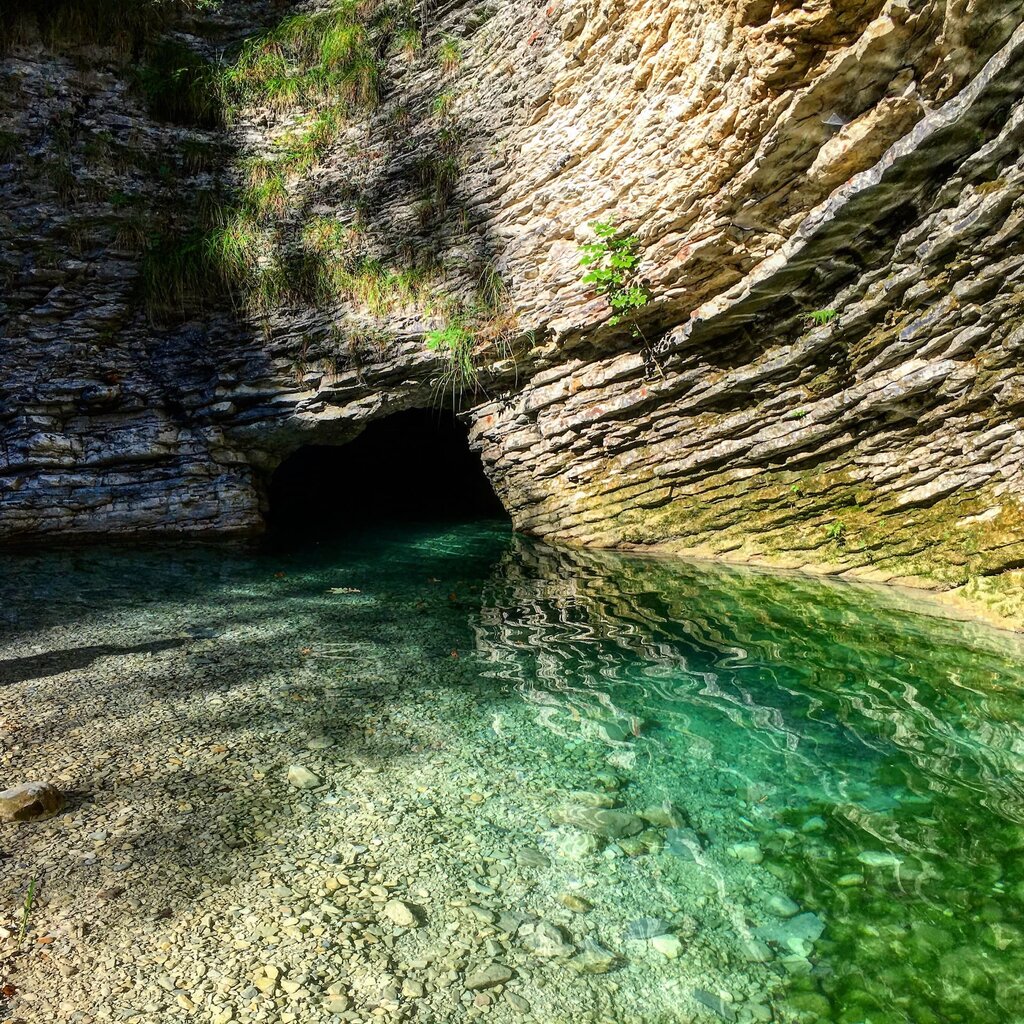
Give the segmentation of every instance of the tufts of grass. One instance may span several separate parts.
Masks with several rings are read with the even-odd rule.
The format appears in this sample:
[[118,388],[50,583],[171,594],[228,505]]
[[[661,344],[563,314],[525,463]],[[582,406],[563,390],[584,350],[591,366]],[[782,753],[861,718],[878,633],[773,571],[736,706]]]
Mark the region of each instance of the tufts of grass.
[[421,30],[414,26],[408,26],[400,29],[396,32],[393,43],[394,50],[402,55],[408,63],[412,63],[422,50],[423,43]]
[[431,105],[431,111],[433,115],[446,120],[451,115],[455,99],[454,92],[446,91],[439,94],[433,101]]
[[436,394],[446,401],[450,391],[452,404],[456,404],[463,393],[480,391],[478,359],[480,353],[489,349],[505,355],[512,354],[512,340],[516,326],[514,314],[510,311],[507,290],[496,269],[490,263],[482,269],[478,280],[476,294],[470,302],[452,298],[442,299],[440,311],[442,326],[425,334],[426,347],[444,357],[444,366],[436,385]]
[[382,62],[397,33],[406,29],[411,14],[406,8],[387,3],[344,0],[329,9],[293,15],[267,33],[247,41],[224,77],[228,95],[234,103],[259,103],[281,110],[302,102],[330,102],[337,96],[353,108],[375,107],[382,93]]
[[257,220],[264,221],[274,218],[280,218],[287,210],[289,199],[288,186],[284,175],[280,170],[264,177],[258,182],[249,186],[245,191],[242,200],[242,209]]
[[437,48],[437,61],[444,75],[452,75],[462,64],[462,50],[459,40],[448,35],[440,43]]
[[16,132],[8,130],[0,130],[0,163],[7,163],[13,161],[17,156],[21,150],[22,144],[21,136]]
[[40,40],[50,49],[65,50],[88,45],[98,45],[110,48],[123,57],[138,57],[147,40],[171,27],[183,14],[215,6],[212,0],[57,0],[5,0],[0,18],[0,52]]
[[155,118],[177,124],[211,128],[220,127],[224,122],[225,97],[223,71],[188,46],[174,39],[164,39],[150,47],[145,61],[136,71],[136,83],[146,102],[148,110]]
[[223,167],[226,162],[227,152],[226,147],[219,143],[197,138],[185,138],[180,145],[180,154],[183,170],[188,174],[196,174],[213,172]]

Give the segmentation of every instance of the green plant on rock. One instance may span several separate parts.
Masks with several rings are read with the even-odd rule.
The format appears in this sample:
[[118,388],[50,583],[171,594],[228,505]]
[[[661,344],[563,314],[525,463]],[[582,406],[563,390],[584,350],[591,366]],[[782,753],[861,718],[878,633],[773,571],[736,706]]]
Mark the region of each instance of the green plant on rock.
[[178,124],[213,128],[221,126],[224,119],[223,71],[190,47],[174,39],[165,39],[151,47],[146,59],[135,73],[136,85],[143,96],[150,112],[156,118]]
[[632,336],[642,336],[636,318],[636,313],[650,301],[650,296],[640,277],[639,268],[641,260],[640,242],[636,235],[620,235],[619,229],[612,222],[596,222],[590,225],[598,240],[580,245],[580,265],[586,270],[581,283],[592,285],[598,293],[606,297],[613,311],[609,322],[614,325],[624,322],[630,323]]
[[[396,36],[411,29],[412,10],[407,4],[345,0],[327,9],[293,15],[268,32],[247,41],[225,77],[226,92],[234,103],[263,103],[281,111],[299,102],[336,102],[339,97],[351,107],[373,107],[381,95],[383,61]],[[408,46],[411,37],[403,36]]]
[[443,327],[426,333],[425,344],[428,349],[444,356],[448,368],[439,383],[439,391],[445,391],[450,386],[454,397],[467,390],[476,390],[478,383],[478,371],[473,358],[474,336],[464,312],[459,311],[451,313]]
[[827,526],[825,530],[825,534],[827,538],[841,546],[845,543],[846,526],[842,520],[836,520]]
[[839,313],[835,309],[827,308],[809,311],[804,315],[807,319],[808,323],[818,326],[823,326],[828,324],[839,317]]
[[402,55],[409,64],[413,62],[422,49],[423,42],[421,30],[414,26],[408,26],[400,29],[396,34],[393,45],[396,51]]
[[437,47],[437,55],[438,63],[443,73],[447,75],[453,74],[459,67],[462,61],[462,50],[459,40],[450,36],[446,36]]

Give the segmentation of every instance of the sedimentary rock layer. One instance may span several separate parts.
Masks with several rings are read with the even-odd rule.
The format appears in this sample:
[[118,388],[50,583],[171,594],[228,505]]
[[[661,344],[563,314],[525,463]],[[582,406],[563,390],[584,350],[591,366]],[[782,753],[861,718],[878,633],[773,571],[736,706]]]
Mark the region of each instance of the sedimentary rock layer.
[[[63,50],[28,36],[12,44],[3,60],[2,270],[6,284],[0,316],[0,535],[32,539],[51,533],[225,532],[259,530],[266,482],[276,463],[303,443],[345,443],[370,419],[441,400],[466,414],[488,473],[518,528],[574,544],[652,546],[1000,592],[1024,563],[1022,249],[1024,5],[1017,0],[786,4],[758,0],[514,3],[494,8],[459,2],[442,5],[423,20],[425,47],[413,60],[392,56],[380,106],[351,124],[316,166],[288,180],[273,241],[286,251],[312,216],[337,222],[383,267],[429,257],[446,295],[467,295],[485,273],[503,281],[505,331],[477,344],[478,386],[451,390],[443,355],[423,345],[438,311],[415,301],[382,307],[286,297],[255,312],[236,303],[155,317],[140,300],[140,270],[154,227],[146,218],[278,151],[297,121],[291,112],[251,106],[225,127],[182,127],[156,119],[144,106],[123,61],[101,48]],[[579,250],[595,220],[611,221],[639,236],[649,302],[631,332],[580,279]],[[229,4],[217,18],[180,25],[179,37],[201,52],[218,53],[278,15],[258,5]],[[454,180],[444,203],[424,212],[423,158],[454,137]],[[457,68],[433,56],[445,40],[457,40]]]

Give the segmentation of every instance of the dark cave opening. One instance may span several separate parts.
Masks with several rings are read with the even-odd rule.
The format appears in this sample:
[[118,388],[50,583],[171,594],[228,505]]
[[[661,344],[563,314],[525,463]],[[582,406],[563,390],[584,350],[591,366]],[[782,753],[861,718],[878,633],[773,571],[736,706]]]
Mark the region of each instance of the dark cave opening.
[[383,523],[451,522],[508,518],[483,471],[480,457],[468,445],[468,430],[451,412],[421,409],[396,413],[370,423],[358,437],[344,445],[306,445],[287,457],[272,475],[268,491],[267,521],[271,536],[292,538],[338,534],[352,527]]

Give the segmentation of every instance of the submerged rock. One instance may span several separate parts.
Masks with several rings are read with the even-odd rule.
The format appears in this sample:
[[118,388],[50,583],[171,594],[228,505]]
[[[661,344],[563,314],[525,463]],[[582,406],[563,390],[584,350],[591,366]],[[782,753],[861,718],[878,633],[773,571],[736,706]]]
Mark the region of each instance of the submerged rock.
[[724,1020],[733,1022],[736,1018],[736,1012],[731,1005],[720,997],[703,989],[695,988],[692,993],[695,1000]]
[[666,834],[666,848],[672,855],[688,860],[697,860],[697,854],[703,851],[699,835],[692,828],[670,828]]
[[584,974],[601,974],[609,972],[619,964],[619,957],[614,953],[603,946],[596,940],[588,937],[584,942],[582,951],[568,963],[576,972]]
[[287,780],[290,785],[295,788],[304,790],[316,788],[322,783],[319,777],[301,765],[292,765],[288,768],[287,775]]
[[625,939],[636,939],[647,940],[668,933],[670,929],[669,923],[661,918],[651,917],[643,917],[630,922],[625,929],[624,935]]
[[861,863],[869,867],[882,868],[894,868],[899,867],[903,863],[902,859],[891,853],[882,851],[863,851],[858,855],[857,860]]
[[489,963],[473,970],[468,974],[465,980],[465,988],[472,991],[488,989],[509,981],[513,976],[513,971],[505,965],[500,963]]
[[754,865],[760,864],[764,860],[764,855],[761,848],[757,843],[751,842],[743,842],[734,844],[727,849],[730,856],[740,861]]
[[593,835],[613,839],[634,835],[643,831],[644,824],[641,818],[625,811],[568,804],[559,809],[557,818],[562,823],[571,825]]
[[767,907],[772,913],[781,918],[790,918],[796,915],[799,911],[799,906],[791,899],[784,895],[775,895],[768,900]]
[[683,948],[681,940],[677,936],[669,934],[662,934],[654,937],[651,941],[651,947],[669,959],[675,959],[680,956]]
[[665,800],[662,804],[646,808],[639,812],[639,816],[647,822],[658,827],[677,829],[688,828],[690,824],[689,819],[685,811],[677,806],[673,801]]
[[574,893],[561,893],[556,898],[559,903],[574,913],[585,913],[591,910],[593,906],[590,902]]
[[526,924],[520,928],[519,935],[524,947],[538,957],[550,958],[567,956],[575,952],[575,946],[567,941],[561,929],[549,922],[539,921]]
[[555,840],[555,849],[558,856],[571,860],[578,861],[599,852],[602,846],[601,839],[590,833],[573,830],[573,831],[560,833]]
[[791,950],[801,956],[806,956],[810,945],[819,939],[825,928],[824,922],[814,913],[806,912],[789,919],[764,925],[754,929],[753,933],[756,937],[765,941],[772,942]]
[[19,784],[0,793],[0,821],[9,822],[18,822],[42,820],[58,813],[65,805],[64,795],[50,783],[37,781]]

